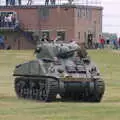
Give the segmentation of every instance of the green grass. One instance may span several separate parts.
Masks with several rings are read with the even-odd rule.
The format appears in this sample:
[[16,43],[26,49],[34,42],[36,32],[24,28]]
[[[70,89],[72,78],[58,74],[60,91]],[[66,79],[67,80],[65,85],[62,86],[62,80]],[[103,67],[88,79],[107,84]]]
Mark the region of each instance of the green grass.
[[88,51],[91,58],[97,65],[99,68],[106,85],[106,90],[103,99],[101,103],[90,103],[60,102],[44,103],[36,101],[31,101],[19,99],[16,96],[14,90],[14,77],[12,76],[15,65],[35,58],[35,57],[32,50],[30,51],[14,51],[10,50],[12,51],[0,51],[0,120],[119,120],[120,118],[120,73],[120,52],[104,50],[92,50]]

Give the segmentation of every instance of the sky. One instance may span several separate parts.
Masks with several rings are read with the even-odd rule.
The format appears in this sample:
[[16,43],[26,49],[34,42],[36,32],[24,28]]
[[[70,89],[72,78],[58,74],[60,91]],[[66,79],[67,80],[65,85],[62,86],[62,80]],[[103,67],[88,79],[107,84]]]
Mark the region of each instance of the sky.
[[[120,37],[120,11],[119,13],[120,9],[120,0],[74,0],[76,4],[77,2],[78,4],[78,2],[82,4],[96,5],[100,6],[99,5],[103,6],[103,32],[117,33]],[[46,0],[33,0],[33,4],[37,4],[42,3]],[[5,0],[0,0],[0,3],[4,4],[5,2]],[[22,3],[26,4],[26,1],[28,0],[22,0]],[[65,1],[64,2],[68,0],[56,0],[60,3],[61,1]]]
[[104,7],[103,12],[103,32],[108,32],[117,33],[120,37],[120,11],[119,13],[120,9],[120,0],[102,0],[102,6]]

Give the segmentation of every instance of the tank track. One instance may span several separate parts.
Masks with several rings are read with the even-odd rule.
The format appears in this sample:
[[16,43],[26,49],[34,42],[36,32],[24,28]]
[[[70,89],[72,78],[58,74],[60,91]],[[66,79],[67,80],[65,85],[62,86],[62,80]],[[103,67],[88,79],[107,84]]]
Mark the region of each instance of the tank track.
[[58,91],[58,81],[56,79],[50,78],[44,78],[38,77],[40,78],[36,77],[38,78],[26,77],[19,77],[15,78],[15,84],[14,82],[15,87],[15,91],[18,97],[21,98],[32,100],[37,100],[45,102],[53,101],[56,100],[56,96]]
[[93,81],[94,87],[94,89],[91,89],[89,84],[88,87],[89,85],[89,87],[85,89],[84,100],[84,101],[89,102],[100,102],[101,101],[105,90],[105,86],[104,81],[103,81],[99,79],[100,80],[97,80]]
[[70,91],[65,91],[64,95],[62,95],[62,100],[65,101],[75,101],[90,102],[100,102],[104,93],[105,88],[104,81],[100,80],[94,80],[96,81],[92,81],[92,83],[93,87],[90,87],[91,82],[87,82],[85,88],[84,86],[83,90],[79,90],[74,92],[72,90]]

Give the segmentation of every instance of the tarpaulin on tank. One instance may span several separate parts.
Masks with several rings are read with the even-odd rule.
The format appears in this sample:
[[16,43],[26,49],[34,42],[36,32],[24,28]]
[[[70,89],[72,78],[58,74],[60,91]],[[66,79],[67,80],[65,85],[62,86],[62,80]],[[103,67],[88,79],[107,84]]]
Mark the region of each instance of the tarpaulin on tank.
[[45,71],[44,67],[41,66],[44,64],[40,64],[40,61],[38,60],[35,60],[21,64],[17,65],[15,70],[14,73],[16,75],[44,75],[46,71]]

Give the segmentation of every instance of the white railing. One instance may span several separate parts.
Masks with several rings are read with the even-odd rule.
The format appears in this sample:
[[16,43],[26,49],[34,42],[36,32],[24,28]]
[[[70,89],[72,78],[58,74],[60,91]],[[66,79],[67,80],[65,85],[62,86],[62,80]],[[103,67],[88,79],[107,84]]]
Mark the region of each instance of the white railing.
[[[71,1],[72,1],[72,4],[77,5],[83,5],[96,6],[101,6],[102,5],[102,1],[101,3],[102,0],[55,0],[55,5],[69,4],[70,2]],[[32,0],[32,5],[44,5],[46,0]],[[28,1],[29,0],[21,0],[22,5],[27,5]],[[7,0],[0,0],[0,5],[4,5],[7,3],[5,1]],[[15,4],[18,5],[18,0],[15,0]],[[49,5],[51,5],[51,1],[53,0],[47,0],[49,1]]]

